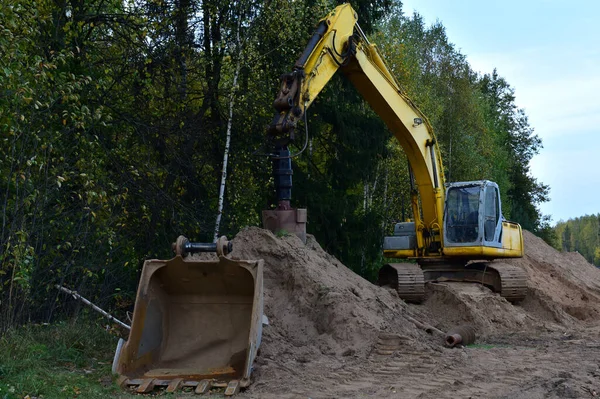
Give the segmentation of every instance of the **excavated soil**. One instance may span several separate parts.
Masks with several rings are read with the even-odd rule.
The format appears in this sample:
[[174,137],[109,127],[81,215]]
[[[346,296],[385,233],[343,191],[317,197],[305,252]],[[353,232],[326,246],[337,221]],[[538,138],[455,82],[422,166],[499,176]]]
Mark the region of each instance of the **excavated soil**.
[[[525,269],[529,276],[527,299],[518,304],[511,304],[485,287],[473,284],[444,282],[426,284],[426,301],[419,305],[406,305],[393,291],[379,287],[361,278],[323,250],[310,235],[306,246],[295,236],[278,237],[260,228],[249,228],[240,232],[233,241],[233,259],[265,259],[264,288],[265,312],[270,322],[264,329],[261,349],[254,368],[252,385],[239,397],[256,398],[366,398],[370,397],[419,398],[586,398],[600,395],[600,272],[577,253],[559,253],[532,234],[524,232],[526,257],[507,262]],[[475,327],[479,339],[474,345],[452,349],[444,348],[442,336],[435,332],[436,328],[445,331],[461,323]]]

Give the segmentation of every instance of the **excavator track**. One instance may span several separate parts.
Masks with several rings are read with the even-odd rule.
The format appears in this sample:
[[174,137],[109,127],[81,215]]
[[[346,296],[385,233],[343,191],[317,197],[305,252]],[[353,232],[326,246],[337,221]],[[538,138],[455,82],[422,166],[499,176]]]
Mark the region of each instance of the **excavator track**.
[[473,262],[466,265],[453,263],[432,263],[420,265],[405,263],[386,264],[380,269],[378,282],[380,286],[395,288],[402,299],[408,302],[421,303],[425,296],[424,284],[431,281],[435,282],[448,281],[479,283],[489,288],[511,302],[518,302],[524,299],[527,293],[527,273],[519,267],[499,262]]
[[379,272],[379,285],[395,288],[402,299],[408,302],[421,303],[424,299],[425,292],[424,288],[425,280],[423,272],[417,264],[403,263],[396,263],[392,264],[387,264],[382,267]]
[[433,263],[420,265],[423,269],[426,282],[433,281],[439,282],[444,281],[471,282],[482,284],[511,302],[517,302],[522,300],[526,297],[527,291],[527,273],[519,267],[499,262],[481,261],[479,262],[472,262],[466,265],[458,263]]
[[518,302],[526,298],[527,292],[527,283],[528,275],[522,268],[504,263],[498,262],[476,262],[467,266],[467,268],[473,268],[482,271],[482,273],[497,273],[498,282],[491,288],[496,292],[506,299],[511,302]]

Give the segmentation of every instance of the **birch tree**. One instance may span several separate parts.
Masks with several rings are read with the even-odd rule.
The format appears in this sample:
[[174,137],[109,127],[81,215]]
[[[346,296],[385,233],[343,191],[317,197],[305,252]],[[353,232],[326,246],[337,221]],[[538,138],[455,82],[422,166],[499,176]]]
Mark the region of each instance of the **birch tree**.
[[249,32],[252,24],[258,17],[260,9],[256,10],[253,21],[248,24],[248,29],[245,37],[242,41],[241,34],[242,25],[245,15],[254,15],[247,8],[251,9],[255,6],[250,2],[239,2],[237,7],[238,11],[236,18],[235,37],[233,46],[235,57],[235,64],[231,89],[228,100],[228,117],[226,129],[226,137],[223,158],[218,200],[217,213],[213,238],[214,242],[218,240],[223,213],[227,175],[227,171],[231,142],[232,128],[234,116],[234,110],[238,87],[238,80],[244,57],[244,44],[249,35]]
[[231,134],[236,93],[238,76],[241,68],[241,64],[243,48],[240,39],[240,21],[238,20],[236,35],[237,59],[233,78],[232,87],[229,98],[229,112],[226,133],[226,138],[225,147],[223,155],[223,162],[219,192],[217,214],[215,225],[213,242],[216,242],[219,236],[219,231],[222,218],[226,183],[227,179],[227,169],[231,139]]

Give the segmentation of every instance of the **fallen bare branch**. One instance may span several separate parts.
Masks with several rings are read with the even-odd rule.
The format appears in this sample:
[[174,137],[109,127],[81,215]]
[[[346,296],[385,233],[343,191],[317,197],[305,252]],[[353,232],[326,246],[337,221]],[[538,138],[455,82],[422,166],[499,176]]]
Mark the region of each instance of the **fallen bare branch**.
[[124,328],[131,330],[130,326],[119,320],[110,314],[94,304],[90,301],[79,294],[75,291],[71,290],[59,285],[55,285],[56,288],[62,291],[67,294],[72,295],[75,299],[79,300],[94,310],[98,312],[111,321],[112,321]]

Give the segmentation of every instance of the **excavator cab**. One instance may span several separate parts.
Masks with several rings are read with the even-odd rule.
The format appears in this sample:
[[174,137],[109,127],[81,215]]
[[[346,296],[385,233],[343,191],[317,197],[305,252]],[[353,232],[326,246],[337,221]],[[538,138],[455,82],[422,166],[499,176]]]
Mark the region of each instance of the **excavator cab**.
[[[253,362],[261,341],[263,309],[263,260],[233,260],[226,256],[233,248],[224,236],[213,244],[191,243],[181,236],[174,245],[176,256],[169,260],[147,260],[144,264],[138,288],[130,334],[126,343],[121,342],[118,347],[113,366],[115,372],[120,375],[120,384],[143,394],[161,386],[169,392],[185,387],[194,389],[196,393],[204,393],[212,387],[224,387],[226,395],[236,393],[238,389],[249,385]],[[194,252],[217,252],[218,258],[204,260],[190,255]]]
[[446,193],[444,241],[445,247],[460,246],[474,246],[501,247],[502,218],[499,191],[496,183],[486,180],[479,181],[455,183],[449,184]]
[[[478,181],[451,183],[447,186],[444,216],[444,245],[445,251],[452,250],[452,247],[479,247],[502,248],[503,224],[513,228],[516,224],[505,221],[501,212],[501,205],[498,185],[491,181]],[[410,253],[417,250],[416,227],[414,222],[400,222],[395,225],[393,236],[385,237],[383,248],[388,251],[396,251],[400,254]],[[515,242],[510,248],[517,246]],[[476,253],[476,257],[482,253]]]

